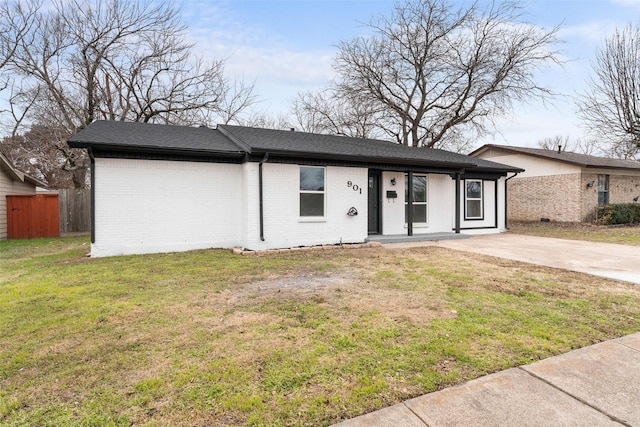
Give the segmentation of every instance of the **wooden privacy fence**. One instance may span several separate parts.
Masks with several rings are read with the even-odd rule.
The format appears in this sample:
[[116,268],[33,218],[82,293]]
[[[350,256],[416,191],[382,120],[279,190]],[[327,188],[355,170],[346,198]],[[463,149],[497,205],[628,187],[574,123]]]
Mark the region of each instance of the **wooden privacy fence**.
[[37,195],[7,195],[7,237],[10,239],[16,239],[46,237],[55,237],[59,236],[59,219],[58,198],[58,194],[39,194]]
[[59,212],[60,220],[59,225],[60,233],[77,232],[89,232],[91,228],[91,189],[58,189],[59,201]]

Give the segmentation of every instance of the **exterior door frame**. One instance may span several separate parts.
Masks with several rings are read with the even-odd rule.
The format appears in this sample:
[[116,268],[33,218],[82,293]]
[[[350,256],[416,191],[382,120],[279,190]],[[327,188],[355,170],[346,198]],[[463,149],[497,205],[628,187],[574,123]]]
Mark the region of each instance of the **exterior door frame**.
[[378,170],[372,170],[370,169],[368,173],[368,235],[382,234],[382,211],[381,207],[382,205],[381,201],[382,187],[382,173]]

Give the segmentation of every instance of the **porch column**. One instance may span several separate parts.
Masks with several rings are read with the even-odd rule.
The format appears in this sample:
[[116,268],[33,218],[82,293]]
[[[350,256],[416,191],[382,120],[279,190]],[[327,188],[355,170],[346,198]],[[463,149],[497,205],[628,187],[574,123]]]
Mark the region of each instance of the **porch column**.
[[409,170],[408,175],[408,181],[406,185],[408,186],[408,194],[407,207],[408,211],[407,220],[407,224],[408,236],[413,236],[413,172]]
[[455,205],[455,233],[458,234],[460,233],[460,223],[461,209],[461,205],[460,196],[461,198],[460,189],[460,185],[461,179],[460,181],[461,173],[456,171],[455,176],[455,200],[456,198]]

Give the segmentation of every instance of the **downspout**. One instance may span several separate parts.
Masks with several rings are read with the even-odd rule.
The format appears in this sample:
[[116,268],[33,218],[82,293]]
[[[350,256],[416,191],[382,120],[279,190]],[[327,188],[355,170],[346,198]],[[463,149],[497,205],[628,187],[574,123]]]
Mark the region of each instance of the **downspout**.
[[520,172],[515,172],[514,175],[505,179],[505,203],[504,212],[505,218],[505,229],[509,230],[508,229],[508,201],[507,182],[511,179],[517,176]]
[[408,202],[407,229],[408,236],[413,236],[413,172],[409,170],[408,175],[408,181],[407,185],[408,191],[408,197],[407,204]]
[[90,193],[91,213],[90,211],[91,230],[90,228],[91,236],[91,243],[95,245],[95,229],[96,231],[95,216],[96,209],[95,206],[95,158],[92,152],[92,148],[90,146],[88,149],[88,153],[90,160],[90,184],[91,186]]
[[265,241],[264,234],[264,217],[263,194],[263,164],[268,161],[269,155],[267,151],[264,157],[259,163],[259,215],[260,237],[260,241]]
[[461,213],[460,192],[460,181],[461,175],[465,171],[459,171],[455,173],[455,200],[456,198],[455,207],[455,233],[460,235],[460,227],[461,229],[460,220]]

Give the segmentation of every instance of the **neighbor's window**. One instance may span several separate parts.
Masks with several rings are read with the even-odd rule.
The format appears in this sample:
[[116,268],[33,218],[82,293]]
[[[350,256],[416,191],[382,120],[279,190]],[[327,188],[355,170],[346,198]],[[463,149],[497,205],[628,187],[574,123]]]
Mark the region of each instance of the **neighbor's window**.
[[604,205],[609,203],[609,175],[598,175],[598,205]]
[[[412,203],[413,211],[413,224],[427,224],[427,175],[413,175],[412,187],[413,195]],[[409,176],[408,173],[405,177],[405,224],[408,224],[409,220],[409,206],[408,202],[409,198]]]
[[482,180],[465,180],[465,219],[483,219],[483,191]]
[[300,166],[300,217],[323,217],[325,208],[325,169],[322,167],[312,167]]

